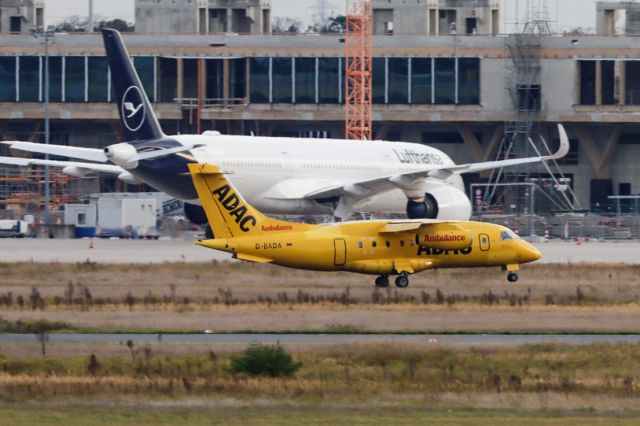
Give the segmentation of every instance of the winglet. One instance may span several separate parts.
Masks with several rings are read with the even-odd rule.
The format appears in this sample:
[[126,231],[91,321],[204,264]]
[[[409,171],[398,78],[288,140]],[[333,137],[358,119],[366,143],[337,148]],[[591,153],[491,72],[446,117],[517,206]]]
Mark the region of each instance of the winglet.
[[553,160],[562,158],[567,155],[570,149],[570,144],[568,136],[566,130],[562,124],[558,124],[559,140],[560,140],[559,147],[556,153],[548,156],[544,157],[545,160]]

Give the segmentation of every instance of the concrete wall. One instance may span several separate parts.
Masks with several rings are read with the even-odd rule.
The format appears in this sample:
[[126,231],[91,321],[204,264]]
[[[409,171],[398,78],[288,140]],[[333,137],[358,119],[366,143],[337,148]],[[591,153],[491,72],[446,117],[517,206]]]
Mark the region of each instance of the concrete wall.
[[230,32],[245,34],[260,34],[270,29],[270,23],[265,23],[264,19],[270,19],[270,13],[264,13],[270,11],[270,0],[135,0],[136,33],[202,34]]
[[135,0],[135,24],[136,32],[143,33],[198,33],[198,10],[196,2],[192,2],[169,0]]
[[6,34],[12,32],[12,19],[18,20],[20,28],[19,34],[30,34],[33,29],[39,26],[42,27],[44,24],[44,2],[41,0],[0,0],[0,33]]

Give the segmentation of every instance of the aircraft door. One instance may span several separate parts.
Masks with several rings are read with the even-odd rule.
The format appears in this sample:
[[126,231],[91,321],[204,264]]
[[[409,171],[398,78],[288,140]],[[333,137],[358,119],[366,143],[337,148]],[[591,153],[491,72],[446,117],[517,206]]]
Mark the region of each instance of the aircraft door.
[[479,240],[480,250],[483,251],[489,251],[490,247],[490,239],[488,235],[483,233],[479,235]]
[[346,262],[346,241],[343,239],[334,239],[334,264],[337,266],[344,266]]

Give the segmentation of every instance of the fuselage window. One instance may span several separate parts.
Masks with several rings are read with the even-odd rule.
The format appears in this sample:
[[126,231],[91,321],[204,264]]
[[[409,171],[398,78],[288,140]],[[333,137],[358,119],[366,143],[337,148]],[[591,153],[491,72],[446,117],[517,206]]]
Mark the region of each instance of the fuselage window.
[[501,240],[505,241],[518,239],[519,238],[515,233],[508,231],[502,231],[501,234]]
[[377,245],[376,241],[373,241],[372,243],[372,247],[374,247],[374,249]]
[[362,249],[363,247],[363,242],[359,242],[358,244],[358,248]]
[[415,244],[414,240],[409,240],[409,244],[412,248]]
[[387,240],[386,243],[386,247],[389,248],[390,248],[391,244],[389,240]]
[[404,240],[401,240],[400,242],[400,246],[403,247],[405,246],[405,244]]

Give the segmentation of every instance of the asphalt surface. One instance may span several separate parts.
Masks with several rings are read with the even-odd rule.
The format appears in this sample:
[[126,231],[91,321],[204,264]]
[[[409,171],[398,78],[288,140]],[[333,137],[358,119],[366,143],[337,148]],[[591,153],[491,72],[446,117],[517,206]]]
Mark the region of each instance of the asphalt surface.
[[[141,240],[120,240],[98,239],[91,240],[51,239],[0,239],[0,262],[80,262],[87,261],[107,263],[151,263],[174,262],[203,262],[215,260],[230,260],[230,255],[195,245],[193,241],[184,239],[151,241]],[[543,255],[541,263],[578,263],[582,262],[607,263],[623,263],[636,264],[640,263],[640,241],[622,241],[588,242],[578,245],[574,242],[553,241],[548,243],[541,242],[536,245]]]
[[[629,344],[640,344],[640,335],[403,335],[381,334],[208,334],[175,334],[169,335],[145,334],[49,334],[49,343],[116,343],[130,341],[140,344],[150,343],[189,344],[209,344],[248,345],[254,343],[264,344],[309,345],[378,344],[427,344],[435,346],[454,346],[471,347],[488,346],[513,347],[528,344],[552,343],[557,344],[579,345],[628,343]],[[31,334],[0,334],[0,343],[15,342],[36,342],[36,337]]]

